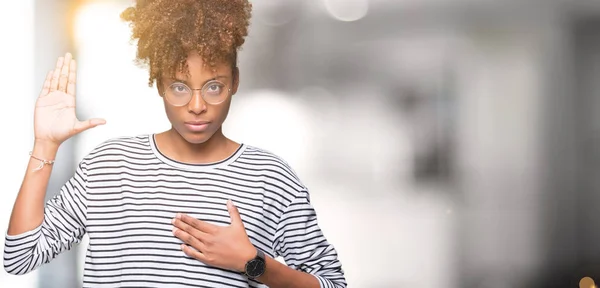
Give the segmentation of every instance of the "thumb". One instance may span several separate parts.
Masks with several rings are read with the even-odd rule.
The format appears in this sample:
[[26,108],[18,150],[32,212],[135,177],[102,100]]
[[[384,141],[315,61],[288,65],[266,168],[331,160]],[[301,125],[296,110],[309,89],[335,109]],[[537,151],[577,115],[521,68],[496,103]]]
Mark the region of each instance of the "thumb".
[[241,217],[237,208],[230,199],[227,202],[228,211],[231,219],[231,225],[234,226],[243,226],[243,223]]
[[92,118],[94,119],[89,119],[85,121],[80,121],[76,122],[74,129],[76,133],[79,133],[84,131],[95,127],[100,125],[104,125],[106,122],[106,120],[98,118]]

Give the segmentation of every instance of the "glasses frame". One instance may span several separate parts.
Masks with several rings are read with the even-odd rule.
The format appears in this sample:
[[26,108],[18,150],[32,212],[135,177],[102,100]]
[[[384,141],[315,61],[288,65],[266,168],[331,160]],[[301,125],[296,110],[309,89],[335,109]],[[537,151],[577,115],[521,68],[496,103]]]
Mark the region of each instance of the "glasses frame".
[[[199,89],[193,89],[186,84],[180,81],[176,81],[170,84],[164,89],[162,91],[162,95],[170,105],[177,107],[182,107],[188,105],[194,97],[194,91],[200,91],[200,95],[205,103],[212,105],[218,105],[226,101],[231,95],[231,91],[232,91],[231,87],[223,82],[214,79],[207,82]],[[182,104],[175,104],[170,101],[166,91],[175,84],[182,85],[189,90],[191,95],[186,103]],[[213,103],[206,100],[204,90],[210,85],[215,83],[215,82],[223,85],[227,87],[227,96],[223,98],[220,102]]]

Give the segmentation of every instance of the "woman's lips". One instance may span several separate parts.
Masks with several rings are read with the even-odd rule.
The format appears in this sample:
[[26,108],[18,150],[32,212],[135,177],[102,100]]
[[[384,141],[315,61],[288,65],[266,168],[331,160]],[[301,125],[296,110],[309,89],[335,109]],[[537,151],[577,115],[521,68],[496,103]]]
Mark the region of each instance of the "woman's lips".
[[210,123],[211,122],[205,121],[189,121],[184,123],[186,127],[190,130],[194,132],[200,132],[205,131],[208,127]]

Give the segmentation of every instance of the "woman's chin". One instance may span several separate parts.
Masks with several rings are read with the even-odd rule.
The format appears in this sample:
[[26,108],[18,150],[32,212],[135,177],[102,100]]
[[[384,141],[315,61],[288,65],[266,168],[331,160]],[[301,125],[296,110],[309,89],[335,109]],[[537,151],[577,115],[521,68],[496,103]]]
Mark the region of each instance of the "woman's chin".
[[185,128],[184,131],[178,131],[182,138],[191,144],[202,144],[208,141],[214,133],[207,133],[207,131],[199,133],[200,132],[195,132],[185,131]]
[[191,144],[202,144],[209,140],[210,138],[211,137],[207,134],[203,133],[186,133],[183,137],[185,140]]

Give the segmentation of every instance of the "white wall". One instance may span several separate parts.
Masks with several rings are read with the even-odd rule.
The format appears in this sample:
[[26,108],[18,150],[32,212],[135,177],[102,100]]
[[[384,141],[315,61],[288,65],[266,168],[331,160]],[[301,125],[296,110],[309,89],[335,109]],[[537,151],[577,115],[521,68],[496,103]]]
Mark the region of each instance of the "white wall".
[[[0,230],[3,234],[0,240],[0,246],[4,247],[4,238],[8,225],[11,210],[23,177],[28,161],[28,154],[33,144],[33,108],[35,96],[41,87],[41,83],[34,83],[34,0],[22,0],[18,1],[0,1],[0,36],[2,40],[0,44],[0,54],[2,58],[0,72],[0,83],[2,99],[0,106],[0,159],[2,159],[0,166]],[[11,276],[2,269],[0,273],[0,287],[18,287],[27,288],[36,286],[37,273],[33,272],[24,276]]]

